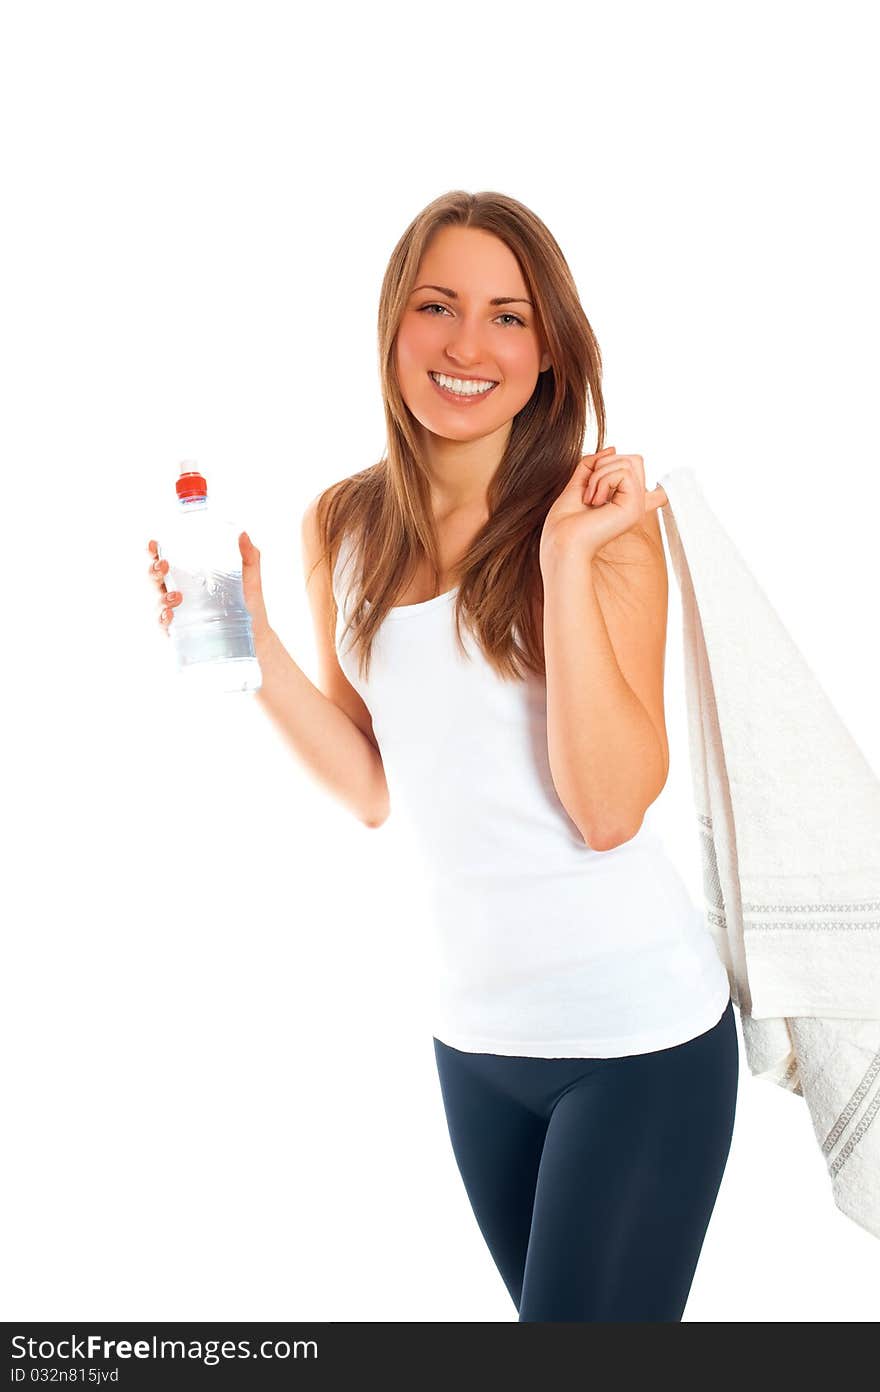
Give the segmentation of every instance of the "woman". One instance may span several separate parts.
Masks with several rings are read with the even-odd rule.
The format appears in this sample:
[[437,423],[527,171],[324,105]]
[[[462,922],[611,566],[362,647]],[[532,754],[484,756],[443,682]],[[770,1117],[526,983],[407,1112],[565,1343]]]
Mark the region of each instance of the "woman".
[[[257,698],[310,770],[368,826],[381,826],[393,805],[405,813],[421,852],[433,947],[434,1048],[451,1143],[475,1217],[522,1321],[680,1321],[729,1152],[737,1094],[738,1051],[727,977],[704,923],[654,830],[650,810],[669,772],[663,700],[667,576],[658,516],[664,490],[645,491],[643,459],[605,447],[600,353],[564,257],[546,226],[525,206],[501,194],[452,192],[432,202],[409,226],[393,251],[382,285],[378,337],[388,436],[386,457],[319,494],[303,518],[303,551],[321,666],[320,692],[293,662],[269,626],[259,578],[259,553],[242,533],[244,585],[264,680]],[[589,397],[597,420],[598,452],[581,458]]]

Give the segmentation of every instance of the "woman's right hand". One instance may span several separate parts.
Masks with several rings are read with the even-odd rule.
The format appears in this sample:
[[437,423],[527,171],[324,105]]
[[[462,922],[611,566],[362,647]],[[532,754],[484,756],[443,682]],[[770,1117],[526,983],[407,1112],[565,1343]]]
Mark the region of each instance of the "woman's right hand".
[[[260,566],[260,552],[251,542],[246,532],[239,534],[239,547],[242,558],[242,583],[244,600],[250,616],[255,640],[263,636],[270,628],[262,590]],[[173,610],[182,600],[181,592],[168,592],[164,579],[170,565],[166,559],[158,560],[158,546],[156,540],[149,540],[147,548],[152,558],[148,574],[158,588],[160,605],[159,622],[168,632],[173,616]]]

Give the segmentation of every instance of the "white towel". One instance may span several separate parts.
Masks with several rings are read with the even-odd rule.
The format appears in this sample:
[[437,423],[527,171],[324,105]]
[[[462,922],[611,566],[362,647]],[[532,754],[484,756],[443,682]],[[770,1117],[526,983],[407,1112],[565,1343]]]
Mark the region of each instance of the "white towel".
[[707,922],[728,973],[732,998],[739,1011],[749,1072],[804,1098],[826,1163],[837,1208],[879,1238],[880,1232],[880,783],[704,497],[691,468],[678,468],[658,479],[670,502],[661,508],[670,555],[681,593],[690,760],[702,851]]

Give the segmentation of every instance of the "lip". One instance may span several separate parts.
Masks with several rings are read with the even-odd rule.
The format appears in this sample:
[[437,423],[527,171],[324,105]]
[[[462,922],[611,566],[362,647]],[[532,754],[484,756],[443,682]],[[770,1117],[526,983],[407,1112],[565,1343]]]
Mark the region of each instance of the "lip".
[[497,382],[486,391],[467,395],[459,395],[448,390],[437,383],[429,371],[427,375],[435,390],[447,401],[463,407],[474,406],[489,397],[498,384]]

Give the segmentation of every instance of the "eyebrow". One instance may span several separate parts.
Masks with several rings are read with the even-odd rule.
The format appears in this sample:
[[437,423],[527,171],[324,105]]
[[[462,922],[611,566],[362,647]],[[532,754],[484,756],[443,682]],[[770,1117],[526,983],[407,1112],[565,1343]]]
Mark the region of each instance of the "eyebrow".
[[[509,303],[525,303],[533,307],[531,300],[521,297],[499,297],[490,298],[489,304],[494,305],[501,305]],[[453,289],[437,285],[423,285],[414,288],[413,293],[421,289],[433,289],[443,294],[452,299],[459,299],[458,294]]]

